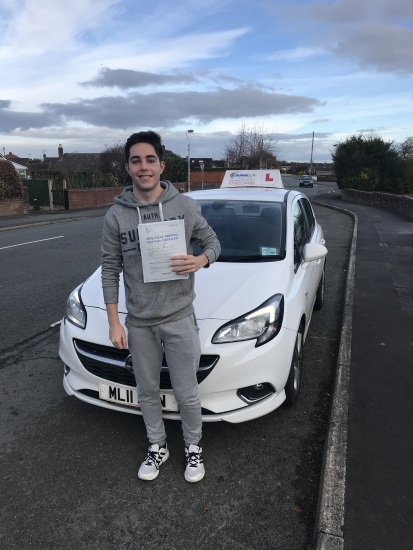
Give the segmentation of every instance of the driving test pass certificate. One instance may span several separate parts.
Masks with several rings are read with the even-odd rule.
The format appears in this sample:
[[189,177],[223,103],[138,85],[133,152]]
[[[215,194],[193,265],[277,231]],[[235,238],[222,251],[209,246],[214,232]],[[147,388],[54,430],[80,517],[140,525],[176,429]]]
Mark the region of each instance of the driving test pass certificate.
[[189,274],[179,275],[173,272],[170,266],[172,255],[187,255],[184,220],[170,220],[167,221],[143,224],[138,224],[138,229],[140,244],[143,269],[144,283],[156,282],[180,279],[187,279]]

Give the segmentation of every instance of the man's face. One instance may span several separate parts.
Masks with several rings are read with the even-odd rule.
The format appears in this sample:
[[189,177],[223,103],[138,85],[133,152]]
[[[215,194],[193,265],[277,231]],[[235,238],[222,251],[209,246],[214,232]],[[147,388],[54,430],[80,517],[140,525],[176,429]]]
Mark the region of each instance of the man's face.
[[124,166],[131,177],[134,187],[139,191],[146,193],[150,192],[156,188],[159,184],[161,175],[165,167],[165,163],[159,161],[153,146],[147,143],[137,143],[131,147],[129,157],[129,162]]

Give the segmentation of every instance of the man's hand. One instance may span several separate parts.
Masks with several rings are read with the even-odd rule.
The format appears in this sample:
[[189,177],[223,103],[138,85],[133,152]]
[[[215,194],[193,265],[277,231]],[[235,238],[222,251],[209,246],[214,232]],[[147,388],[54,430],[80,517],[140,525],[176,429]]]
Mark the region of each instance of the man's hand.
[[114,326],[110,325],[109,330],[109,338],[113,345],[118,349],[127,349],[127,340],[125,331],[120,323]]
[[125,331],[120,323],[118,315],[118,309],[117,304],[106,304],[109,326],[109,338],[113,345],[118,349],[127,349],[127,339]]
[[188,255],[177,255],[171,257],[171,262],[170,267],[172,267],[172,271],[180,275],[194,273],[203,267],[208,265],[209,261],[206,255],[202,254],[198,256]]

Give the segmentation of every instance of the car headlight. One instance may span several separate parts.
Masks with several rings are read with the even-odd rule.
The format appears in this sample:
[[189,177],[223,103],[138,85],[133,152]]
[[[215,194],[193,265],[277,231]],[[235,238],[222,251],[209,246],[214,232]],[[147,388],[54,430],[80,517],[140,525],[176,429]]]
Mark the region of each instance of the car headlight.
[[256,347],[265,344],[277,335],[281,327],[283,317],[284,305],[284,298],[282,294],[276,294],[263,303],[256,309],[222,326],[214,335],[212,339],[212,343],[217,344],[241,341],[253,339],[257,339]]
[[83,283],[71,293],[68,299],[65,312],[65,318],[73,324],[83,329],[85,328],[87,316],[86,311],[81,299],[80,293]]

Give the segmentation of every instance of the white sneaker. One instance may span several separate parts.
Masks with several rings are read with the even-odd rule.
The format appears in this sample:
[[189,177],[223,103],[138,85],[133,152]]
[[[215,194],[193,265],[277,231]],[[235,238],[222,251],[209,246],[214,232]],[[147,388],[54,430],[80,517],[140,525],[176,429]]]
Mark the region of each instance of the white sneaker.
[[160,467],[169,457],[169,451],[165,442],[165,446],[160,447],[156,444],[151,445],[148,450],[147,455],[144,461],[141,465],[138,473],[138,477],[143,480],[148,481],[155,479],[159,475],[159,471]]
[[205,472],[202,455],[202,448],[194,444],[190,444],[189,447],[185,447],[186,463],[186,469],[184,475],[186,481],[191,482],[197,482],[203,479]]

